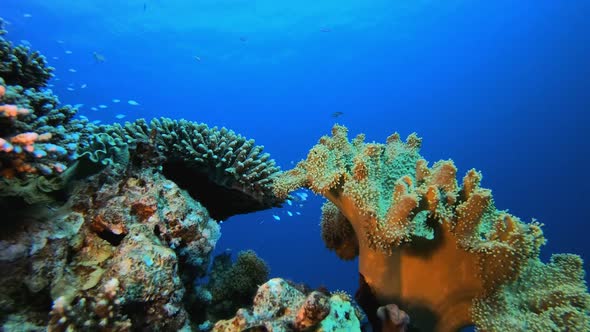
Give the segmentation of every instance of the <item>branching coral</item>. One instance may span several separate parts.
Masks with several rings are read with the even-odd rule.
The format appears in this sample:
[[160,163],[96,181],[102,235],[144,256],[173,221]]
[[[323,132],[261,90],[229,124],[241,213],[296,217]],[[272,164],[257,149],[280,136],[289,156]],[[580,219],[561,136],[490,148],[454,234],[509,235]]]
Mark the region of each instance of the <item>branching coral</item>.
[[[73,119],[77,110],[69,106],[60,106],[58,98],[49,90],[40,90],[51,76],[51,68],[46,66],[43,57],[36,53],[30,53],[27,48],[13,46],[0,35],[0,185],[2,189],[2,196],[21,196],[31,203],[48,200],[47,192],[48,186],[36,189],[35,183],[51,183],[50,191],[60,187],[58,177],[75,161],[80,143],[88,136],[84,120]],[[24,187],[33,191],[21,191]],[[22,188],[15,191],[11,188]]]
[[[310,150],[307,159],[275,180],[275,193],[282,197],[300,187],[307,187],[329,199],[353,228],[356,237],[336,234],[329,237],[352,242],[345,246],[359,248],[359,270],[380,305],[395,303],[408,312],[413,324],[423,330],[453,331],[474,322],[484,331],[503,331],[492,317],[501,317],[524,321],[521,326],[533,326],[533,319],[544,319],[542,326],[557,326],[563,329],[581,326],[590,328],[590,298],[586,291],[581,264],[572,258],[567,259],[571,264],[544,264],[538,261],[539,248],[545,242],[539,223],[524,223],[514,216],[495,208],[491,191],[480,187],[481,173],[469,170],[460,187],[455,179],[457,171],[452,161],[441,161],[429,167],[419,154],[421,140],[412,133],[404,144],[397,133],[390,136],[385,145],[365,142],[362,134],[349,142],[346,128],[338,125],[332,129],[332,137],[325,136]],[[549,271],[559,271],[567,279],[568,290],[562,290],[563,284],[552,282],[552,291],[520,286],[534,280],[549,280],[556,274]],[[513,295],[522,299],[533,298],[538,302],[547,297],[555,299],[542,301],[544,305],[519,306],[523,312],[511,310],[515,303],[504,300],[508,290],[517,290],[521,293]],[[569,319],[555,319],[557,313],[566,314]],[[349,230],[335,229],[335,233],[351,234]],[[336,215],[331,207],[323,212]],[[536,315],[524,314],[534,308]],[[490,303],[505,303],[496,308]],[[327,243],[332,248],[343,247]],[[536,278],[527,277],[532,272]]]
[[2,37],[6,32],[3,28],[3,22],[0,18],[0,77],[4,78],[7,84],[14,85],[19,85],[28,88],[39,88],[45,86],[48,80],[52,77],[52,73],[54,69],[47,64],[45,57],[38,52],[32,51],[27,47],[22,45],[18,46],[14,46]]
[[[206,125],[182,120],[177,121],[165,118],[151,120],[150,124],[141,119],[123,126],[118,125],[98,127],[95,132],[109,135],[113,142],[125,142],[132,150],[138,143],[147,142],[155,146],[162,158],[158,162],[166,176],[187,190],[207,208],[214,219],[223,220],[234,214],[251,212],[279,205],[282,201],[276,198],[272,191],[272,183],[279,170],[268,153],[262,153],[263,146],[256,146],[253,140],[249,140],[225,128],[210,128]],[[95,155],[98,150],[92,149],[91,153]],[[131,152],[131,159],[135,158]]]
[[58,99],[48,91],[37,91],[33,89],[24,89],[19,86],[4,86],[0,76],[0,141],[0,186],[2,190],[0,196],[16,196],[24,198],[28,203],[45,202],[52,200],[48,193],[60,189],[63,185],[66,170],[76,161],[78,148],[85,143],[89,133],[85,125],[87,121],[74,119],[76,110],[68,106],[60,107]]
[[[0,106],[0,175],[5,178],[22,177],[27,174],[42,174],[47,175],[63,172],[66,167],[62,162],[68,154],[67,150],[58,144],[59,137],[52,137],[56,130],[50,129],[35,122],[36,117],[30,109],[10,103],[17,101],[17,89],[0,85],[0,102],[6,102]],[[27,107],[30,103],[25,103]]]

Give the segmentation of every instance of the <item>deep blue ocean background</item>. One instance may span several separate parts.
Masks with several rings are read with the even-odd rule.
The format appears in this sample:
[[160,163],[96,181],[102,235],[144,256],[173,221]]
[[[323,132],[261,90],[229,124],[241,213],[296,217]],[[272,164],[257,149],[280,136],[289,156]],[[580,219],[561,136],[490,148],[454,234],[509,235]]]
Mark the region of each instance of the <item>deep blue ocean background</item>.
[[[163,116],[204,122],[211,126],[225,126],[262,144],[284,170],[292,167],[337,122],[348,126],[351,136],[365,132],[369,141],[383,142],[395,130],[404,137],[415,131],[423,138],[422,155],[430,161],[453,158],[461,176],[472,167],[484,172],[483,186],[493,189],[496,205],[529,222],[533,217],[545,224],[544,231],[549,240],[543,251],[544,260],[553,252],[579,253],[590,264],[590,137],[590,1],[524,1],[318,0],[281,1],[271,0],[123,0],[1,0],[0,15],[9,21],[7,38],[16,43],[25,42],[43,53],[56,69],[51,88],[63,103],[82,104],[79,115],[105,123]],[[217,252],[253,249],[270,264],[272,275],[354,293],[358,281],[356,262],[343,262],[324,248],[319,229],[321,198],[310,193],[309,199],[278,209],[234,217],[224,222]],[[333,119],[333,112],[344,113]]]

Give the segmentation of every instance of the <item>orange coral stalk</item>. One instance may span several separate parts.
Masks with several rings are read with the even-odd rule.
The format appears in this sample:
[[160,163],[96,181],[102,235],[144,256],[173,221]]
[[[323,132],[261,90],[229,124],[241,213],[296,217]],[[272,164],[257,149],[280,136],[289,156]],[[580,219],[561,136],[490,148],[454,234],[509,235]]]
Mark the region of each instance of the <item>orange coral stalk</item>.
[[[590,330],[590,297],[586,289],[581,261],[574,258],[560,260],[561,264],[545,265],[538,260],[539,248],[545,241],[539,223],[525,224],[517,218],[495,208],[490,190],[480,188],[481,173],[471,169],[464,178],[462,188],[457,184],[455,167],[452,161],[440,161],[429,168],[418,152],[422,140],[412,133],[404,144],[397,134],[390,136],[386,145],[363,143],[363,134],[349,142],[345,126],[335,126],[332,131],[333,137],[324,136],[309,152],[307,159],[298,163],[295,169],[285,172],[275,181],[274,190],[279,197],[285,197],[291,191],[303,186],[325,196],[342,213],[342,218],[329,207],[323,210],[331,215],[324,220],[338,220],[321,229],[329,233],[338,225],[350,224],[351,228],[334,236],[324,234],[322,238],[331,240],[327,245],[348,260],[358,250],[360,273],[380,305],[397,304],[410,315],[412,324],[421,331],[455,331],[474,322],[484,331],[528,331],[530,326],[544,326],[546,330]],[[550,275],[554,280],[552,287],[559,288],[561,282],[568,285],[565,290],[546,291],[541,295],[534,295],[537,290],[524,286],[530,279],[530,271],[534,265],[537,274]],[[547,304],[543,307],[529,306],[528,297]],[[497,324],[494,317],[502,317],[503,321],[520,322],[516,325]],[[514,300],[509,298],[511,289],[520,289]],[[500,304],[504,311],[493,312],[495,304]],[[567,317],[557,323],[552,319],[556,316]],[[542,301],[545,296],[560,299]],[[563,273],[549,272],[561,269]]]

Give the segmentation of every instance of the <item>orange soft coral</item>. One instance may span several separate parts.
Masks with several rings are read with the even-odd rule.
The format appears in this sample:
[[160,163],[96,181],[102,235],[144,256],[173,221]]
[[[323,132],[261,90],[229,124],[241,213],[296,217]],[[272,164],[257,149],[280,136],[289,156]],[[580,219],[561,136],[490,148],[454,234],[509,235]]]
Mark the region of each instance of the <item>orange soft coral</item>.
[[[457,171],[452,161],[440,161],[429,168],[418,152],[422,141],[412,133],[404,144],[396,133],[389,137],[386,144],[364,143],[364,136],[360,135],[349,142],[345,126],[334,126],[331,137],[325,136],[311,149],[306,160],[299,163],[296,168],[282,174],[275,183],[275,193],[283,198],[291,191],[303,186],[325,196],[341,213],[345,221],[339,220],[340,225],[348,222],[354,231],[345,231],[352,236],[322,236],[329,239],[338,238],[338,245],[328,244],[331,249],[358,248],[360,272],[380,306],[396,302],[411,317],[413,325],[423,331],[454,331],[475,322],[480,329],[487,331],[505,331],[493,324],[493,317],[513,315],[515,319],[540,317],[550,319],[554,301],[542,308],[547,315],[526,316],[509,308],[503,313],[492,313],[491,300],[512,289],[510,285],[526,282],[522,271],[530,271],[530,263],[538,260],[539,248],[545,242],[539,223],[523,223],[517,218],[495,208],[490,190],[479,187],[481,174],[474,170],[469,170],[460,187],[456,179]],[[556,324],[562,328],[590,326],[590,298],[587,293],[581,268],[565,270],[576,296],[561,296],[559,312],[573,318]],[[537,273],[553,268],[538,261]],[[520,287],[519,292],[534,293],[535,289]],[[324,209],[334,216],[333,209]],[[560,287],[559,283],[551,283],[555,288]],[[344,257],[350,259],[350,250]],[[574,301],[571,305],[562,304]]]

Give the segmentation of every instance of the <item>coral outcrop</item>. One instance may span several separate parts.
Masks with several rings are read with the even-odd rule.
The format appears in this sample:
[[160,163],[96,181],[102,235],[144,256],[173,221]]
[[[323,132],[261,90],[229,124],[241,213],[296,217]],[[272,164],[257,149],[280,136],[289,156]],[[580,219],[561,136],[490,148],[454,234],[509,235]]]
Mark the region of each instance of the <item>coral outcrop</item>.
[[[3,285],[12,285],[16,291],[53,301],[51,330],[62,331],[71,326],[79,330],[100,323],[95,312],[103,297],[108,295],[107,289],[117,289],[115,316],[120,321],[108,321],[109,326],[132,326],[136,329],[146,326],[155,331],[178,330],[189,325],[189,315],[185,308],[185,295],[192,290],[192,281],[204,275],[208,267],[209,257],[219,236],[219,224],[209,217],[205,209],[171,181],[148,169],[124,176],[116,176],[100,173],[74,191],[68,205],[60,212],[40,222],[32,221],[26,228],[13,230],[0,240],[0,263],[7,274],[2,276]],[[11,315],[25,314],[17,310],[22,306],[17,297],[5,294],[3,313]],[[116,278],[117,287],[111,286]],[[29,308],[28,315],[35,311]]]
[[[153,119],[149,124],[143,119],[122,126],[117,124],[95,128],[96,135],[93,140],[99,140],[88,153],[98,160],[104,160],[98,153],[105,155],[108,160],[112,160],[111,156],[118,154],[123,143],[132,147],[139,142],[148,142],[156,148],[160,157],[158,166],[162,168],[163,174],[185,189],[207,208],[213,219],[224,220],[233,215],[251,212],[278,206],[283,202],[272,193],[272,181],[280,171],[268,153],[262,153],[263,147],[255,145],[253,139],[247,139],[231,130],[216,127],[210,128],[206,125],[184,120],[160,119]],[[102,147],[97,149],[99,143]]]
[[279,278],[274,278],[259,287],[254,299],[252,309],[239,309],[233,318],[217,322],[212,330],[216,332],[262,331],[360,331],[363,318],[362,312],[358,311],[348,297],[338,293],[330,296],[317,291],[306,294],[294,287],[284,280]]
[[[365,143],[363,134],[349,141],[346,127],[335,125],[331,137],[325,135],[310,151],[306,160],[299,162],[295,168],[281,175],[275,182],[275,194],[284,197],[297,188],[306,187],[330,200],[324,208],[323,231],[327,246],[349,260],[358,249],[360,272],[370,291],[361,304],[371,298],[381,305],[396,304],[410,315],[413,326],[423,331],[454,331],[474,322],[480,330],[491,331],[519,330],[525,331],[534,326],[552,327],[558,330],[590,330],[590,300],[584,280],[581,259],[574,255],[556,255],[548,265],[538,261],[539,249],[545,242],[539,222],[524,223],[509,213],[496,209],[490,190],[480,187],[481,174],[474,170],[468,171],[460,186],[456,179],[457,171],[452,161],[440,161],[430,167],[419,154],[421,139],[412,133],[403,143],[398,134],[391,135],[385,144]],[[373,323],[379,325],[374,312],[368,311]],[[518,321],[510,325],[503,325],[497,321]],[[543,281],[546,287],[534,287]]]
[[[0,23],[0,119],[0,186],[3,195],[23,196],[30,204],[39,196],[39,200],[50,200],[45,193],[59,188],[65,182],[55,179],[76,163],[78,173],[89,175],[107,166],[125,168],[130,158],[145,158],[143,149],[137,150],[137,144],[156,147],[157,152],[148,166],[161,169],[168,178],[187,190],[208,209],[212,217],[217,220],[224,220],[233,215],[279,206],[282,202],[272,193],[272,181],[280,171],[268,153],[263,153],[263,146],[255,145],[254,141],[225,128],[212,127],[184,120],[154,119],[148,124],[144,119],[123,125],[99,126],[89,125],[85,119],[74,119],[77,110],[69,106],[61,106],[58,99],[51,91],[43,88],[51,77],[52,68],[47,65],[43,56],[22,46],[15,46],[4,38]],[[30,193],[31,188],[41,187],[40,192]]]
[[[74,118],[77,109],[61,105],[51,91],[43,88],[51,76],[51,69],[39,54],[0,39],[0,207],[10,212],[4,216],[11,221],[0,224],[0,319],[4,329],[11,330],[18,326],[34,331],[102,330],[107,331],[148,330],[155,331],[189,330],[191,322],[198,322],[202,314],[193,310],[201,296],[195,282],[206,275],[211,253],[220,235],[218,221],[209,216],[222,218],[279,205],[282,201],[272,194],[272,182],[279,170],[268,154],[262,152],[263,147],[225,128],[219,129],[182,120],[158,119],[149,124],[142,120],[124,125],[95,126]],[[220,265],[228,271],[217,271],[208,284],[213,295],[207,304],[228,317],[224,296],[234,296],[231,311],[248,304],[257,287],[268,277],[268,268],[254,253],[247,252],[240,255],[235,265]],[[195,198],[209,205],[204,207]]]
[[51,317],[48,330],[58,332],[83,330],[108,331],[131,331],[132,325],[130,321],[127,317],[121,315],[122,309],[121,307],[125,299],[119,296],[120,288],[119,279],[113,278],[104,285],[102,291],[94,297],[81,297],[73,307],[65,297],[60,297],[56,299],[50,313]]

